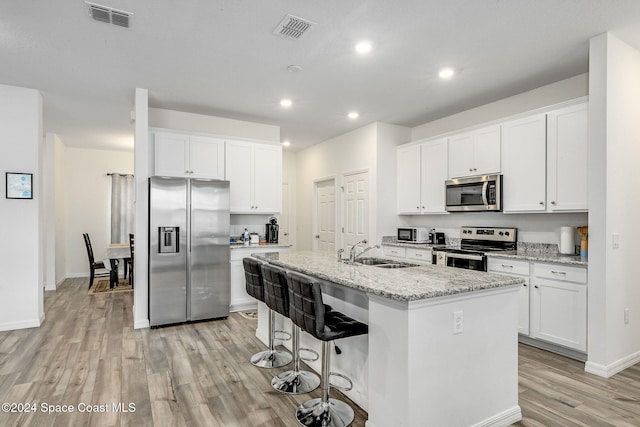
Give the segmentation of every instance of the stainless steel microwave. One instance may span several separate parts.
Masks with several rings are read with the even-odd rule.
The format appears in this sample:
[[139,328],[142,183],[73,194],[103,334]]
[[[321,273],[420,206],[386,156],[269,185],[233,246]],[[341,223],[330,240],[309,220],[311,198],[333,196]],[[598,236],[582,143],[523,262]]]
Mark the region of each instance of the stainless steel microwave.
[[502,181],[502,175],[486,175],[481,176],[466,178],[453,179],[445,181],[446,201],[446,210],[451,212],[464,211],[501,211],[502,207],[501,199],[502,195],[501,187]]
[[397,239],[399,242],[416,243],[425,243],[429,242],[429,231],[427,228],[415,227],[401,227],[397,229]]

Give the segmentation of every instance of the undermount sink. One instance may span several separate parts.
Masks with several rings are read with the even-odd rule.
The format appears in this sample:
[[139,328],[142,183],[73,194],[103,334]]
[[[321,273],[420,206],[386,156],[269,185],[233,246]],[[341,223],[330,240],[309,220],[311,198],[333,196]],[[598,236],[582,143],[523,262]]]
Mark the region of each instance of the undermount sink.
[[413,264],[409,263],[399,262],[391,260],[378,258],[358,258],[355,262],[360,264],[374,266],[382,268],[399,268],[414,267],[419,265]]

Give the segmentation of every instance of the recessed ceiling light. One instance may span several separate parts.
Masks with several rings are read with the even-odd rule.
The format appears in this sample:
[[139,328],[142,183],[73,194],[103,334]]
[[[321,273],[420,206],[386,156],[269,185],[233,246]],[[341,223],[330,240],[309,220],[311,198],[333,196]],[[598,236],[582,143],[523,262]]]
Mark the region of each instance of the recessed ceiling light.
[[287,108],[291,106],[292,105],[292,101],[289,99],[283,99],[280,101],[280,105],[283,107]]
[[348,114],[348,118],[353,119],[357,119],[359,117],[359,113],[354,111],[349,113]]
[[360,41],[355,45],[355,49],[357,53],[361,54],[365,54],[369,53],[372,49],[372,45],[371,42],[367,41]]
[[302,70],[302,66],[293,64],[286,67],[287,71],[293,73],[298,72]]
[[291,145],[290,141],[286,140],[282,142],[282,145],[285,147],[289,147]]
[[453,76],[455,72],[454,71],[452,68],[445,68],[441,70],[440,69],[439,76],[440,78],[447,79]]

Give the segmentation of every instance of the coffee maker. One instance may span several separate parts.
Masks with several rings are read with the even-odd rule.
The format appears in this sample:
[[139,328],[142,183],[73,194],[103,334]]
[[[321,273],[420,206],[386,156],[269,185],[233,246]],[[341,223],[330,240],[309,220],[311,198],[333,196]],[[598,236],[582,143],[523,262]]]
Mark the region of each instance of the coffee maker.
[[267,243],[278,243],[278,238],[279,226],[275,217],[270,217],[269,222],[265,226],[265,237]]

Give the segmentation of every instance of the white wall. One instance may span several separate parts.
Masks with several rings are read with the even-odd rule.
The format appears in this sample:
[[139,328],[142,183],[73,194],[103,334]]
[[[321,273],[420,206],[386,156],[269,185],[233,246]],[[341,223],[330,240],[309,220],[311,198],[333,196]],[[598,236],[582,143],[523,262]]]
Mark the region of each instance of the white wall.
[[149,108],[148,113],[149,126],[193,132],[200,132],[215,135],[280,142],[280,127],[276,126],[212,116],[169,110],[153,108]]
[[588,74],[582,74],[561,81],[475,108],[418,126],[412,129],[412,140],[415,141],[436,136],[441,134],[460,130],[464,128],[479,125],[483,123],[526,112],[563,102],[582,97],[588,94]]
[[404,127],[382,123],[377,123],[377,173],[375,177],[377,192],[371,196],[376,210],[375,221],[376,236],[372,236],[372,244],[379,244],[382,236],[395,235],[398,224],[398,220],[396,204],[397,180],[396,147],[411,140],[411,129]]
[[66,189],[65,179],[67,167],[65,146],[59,138],[55,135],[54,140],[54,179],[55,229],[54,233],[55,237],[55,284],[56,288],[66,277],[66,248],[65,211]]
[[41,233],[41,189],[39,185],[40,175],[39,167],[42,138],[42,98],[37,90],[0,85],[0,167],[3,191],[6,184],[4,172],[24,172],[33,174],[33,200],[17,200],[0,197],[0,234],[5,244],[0,246],[0,326],[0,330],[9,330],[39,326],[44,317],[42,309],[43,291],[43,263],[40,243]]
[[[329,178],[334,178],[338,189],[341,184],[342,174],[356,171],[369,170],[370,176],[370,194],[376,194],[376,188],[374,182],[371,178],[376,168],[376,153],[377,123],[371,124],[315,145],[297,153],[297,195],[296,199],[298,228],[297,243],[297,250],[312,250],[313,244],[314,226],[313,222],[314,208],[314,182]],[[336,203],[340,204],[341,194],[336,191]],[[337,231],[341,225],[340,218],[337,218]],[[339,233],[336,233],[337,243],[340,247]],[[374,234],[374,229],[370,227],[370,236]]]
[[292,249],[296,249],[297,229],[297,208],[296,204],[297,196],[297,153],[289,151],[283,150],[283,183],[287,183],[289,187],[290,208],[289,217],[289,242],[293,245]]
[[65,151],[65,162],[67,166],[64,178],[66,193],[64,203],[65,221],[64,221],[66,256],[65,268],[67,277],[84,277],[89,275],[89,270],[87,254],[82,234],[89,232],[96,260],[106,257],[106,248],[110,243],[110,218],[111,180],[107,173],[117,173],[130,174],[134,173],[134,156],[133,152],[113,151],[67,147]]
[[[640,51],[610,34],[601,34],[590,41],[590,132],[589,153],[590,171],[589,278],[589,326],[587,371],[608,377],[640,360],[640,285],[636,263],[640,254],[637,244],[640,238],[640,230],[636,227],[640,208],[640,192],[636,190],[640,178],[640,122],[637,117],[640,110]],[[620,234],[619,249],[613,249],[612,244],[613,234]],[[629,324],[624,323],[624,309],[630,309]]]

